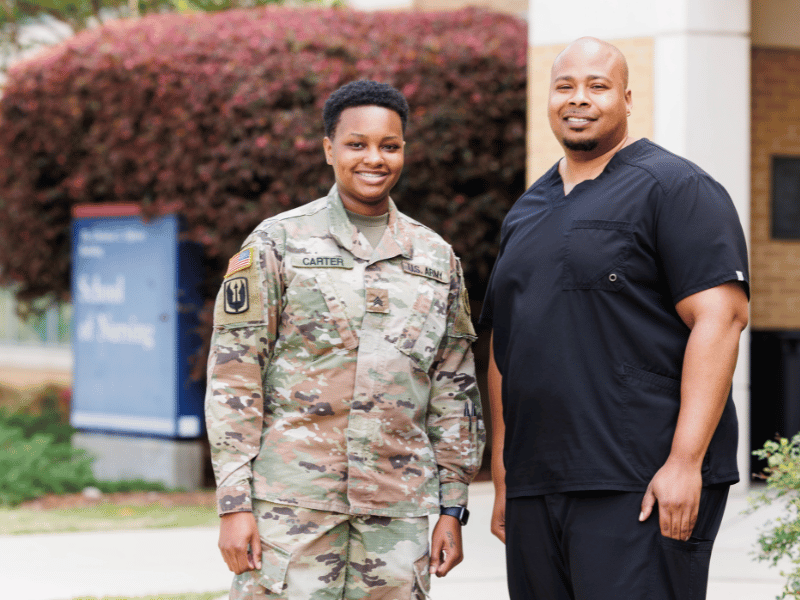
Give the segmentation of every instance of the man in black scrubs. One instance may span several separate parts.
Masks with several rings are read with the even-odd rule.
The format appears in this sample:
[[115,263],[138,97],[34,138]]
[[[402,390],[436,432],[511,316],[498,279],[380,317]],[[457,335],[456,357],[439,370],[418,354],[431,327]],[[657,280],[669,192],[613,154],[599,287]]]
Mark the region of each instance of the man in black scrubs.
[[745,239],[733,204],[725,189],[697,166],[647,140],[628,138],[627,119],[632,105],[625,59],[614,45],[584,37],[563,50],[552,66],[548,112],[551,126],[566,155],[525,192],[504,220],[500,252],[490,282],[480,322],[493,328],[489,383],[494,437],[492,464],[496,493],[492,530],[506,545],[511,600],[695,600],[705,598],[711,547],[719,527],[730,485],[738,480],[736,457],[738,425],[730,391],[741,332],[747,324],[749,288]]

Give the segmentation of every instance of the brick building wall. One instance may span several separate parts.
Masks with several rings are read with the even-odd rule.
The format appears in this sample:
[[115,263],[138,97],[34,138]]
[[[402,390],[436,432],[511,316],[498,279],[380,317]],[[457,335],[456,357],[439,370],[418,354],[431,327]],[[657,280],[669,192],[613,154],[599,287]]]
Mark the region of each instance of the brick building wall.
[[[547,115],[547,104],[549,92],[550,69],[555,58],[566,44],[551,46],[541,46],[529,48],[528,98],[527,173],[528,184],[532,183],[563,155],[563,151],[551,132]],[[635,38],[637,39],[609,40],[625,55],[629,68],[629,84],[632,91],[633,108],[629,120],[629,129],[631,137],[642,137],[653,138],[653,82],[654,78],[653,67],[654,42],[652,38]]]
[[800,240],[773,240],[771,234],[771,195],[772,178],[771,165],[773,156],[800,156],[800,50],[781,50],[752,48],[752,65],[751,248],[751,324],[753,329],[800,329]]

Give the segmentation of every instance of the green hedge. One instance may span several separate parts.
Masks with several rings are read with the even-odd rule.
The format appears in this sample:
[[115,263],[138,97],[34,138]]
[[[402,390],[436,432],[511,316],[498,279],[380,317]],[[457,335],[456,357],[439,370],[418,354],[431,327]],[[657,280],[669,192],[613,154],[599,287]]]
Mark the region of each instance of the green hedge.
[[93,458],[84,451],[73,447],[71,442],[74,429],[63,421],[63,414],[50,408],[40,414],[12,413],[0,409],[0,474],[0,505],[15,505],[48,494],[60,494],[77,493],[90,486],[96,487],[105,493],[140,490],[164,491],[166,487],[159,483],[138,480],[102,481],[95,479],[92,470]]
[[94,483],[91,468],[91,458],[71,446],[69,427],[47,422],[42,423],[41,418],[16,416],[9,417],[0,412],[0,471],[4,474],[0,483],[0,505],[13,505],[49,493],[61,493],[77,492]]

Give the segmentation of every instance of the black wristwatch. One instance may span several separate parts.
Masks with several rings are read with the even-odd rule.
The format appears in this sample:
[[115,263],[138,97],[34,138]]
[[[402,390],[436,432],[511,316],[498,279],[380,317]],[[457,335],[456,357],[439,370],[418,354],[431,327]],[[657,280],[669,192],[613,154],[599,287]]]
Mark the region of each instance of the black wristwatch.
[[462,506],[458,506],[454,507],[440,507],[440,515],[448,515],[457,518],[462,526],[466,525],[468,521],[469,517],[469,512],[467,508]]

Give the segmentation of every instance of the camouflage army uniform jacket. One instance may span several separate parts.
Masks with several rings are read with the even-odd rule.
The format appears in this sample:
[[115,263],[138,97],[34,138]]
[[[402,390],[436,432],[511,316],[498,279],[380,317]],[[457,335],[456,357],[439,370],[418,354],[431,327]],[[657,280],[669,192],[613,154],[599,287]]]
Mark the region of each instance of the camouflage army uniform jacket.
[[461,267],[450,246],[429,229],[397,211],[391,200],[387,228],[375,251],[350,222],[334,186],[328,196],[263,221],[247,239],[231,262],[216,302],[206,399],[206,420],[218,490],[219,514],[251,510],[251,498],[339,513],[413,517],[437,511],[439,506],[466,506],[468,485],[478,470],[485,439],[471,345],[476,336],[470,320]]

